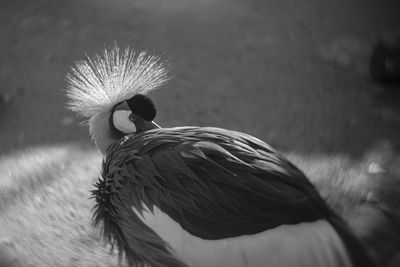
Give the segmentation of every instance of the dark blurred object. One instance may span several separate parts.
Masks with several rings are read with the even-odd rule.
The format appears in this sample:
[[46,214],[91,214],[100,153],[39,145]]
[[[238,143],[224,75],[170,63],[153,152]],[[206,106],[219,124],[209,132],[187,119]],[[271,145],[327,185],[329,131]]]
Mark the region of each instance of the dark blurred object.
[[[19,86],[14,89],[4,90],[2,91],[0,88],[0,104],[7,104],[12,101],[12,100],[18,96],[23,95],[25,91],[25,88],[21,86]],[[0,266],[1,267],[1,264]]]
[[374,45],[372,53],[370,60],[370,72],[373,79],[381,83],[389,84],[393,84],[400,85],[400,38],[398,38],[392,42],[381,39]]
[[11,99],[10,94],[6,93],[2,94],[0,94],[0,104],[8,104],[6,103],[10,102]]

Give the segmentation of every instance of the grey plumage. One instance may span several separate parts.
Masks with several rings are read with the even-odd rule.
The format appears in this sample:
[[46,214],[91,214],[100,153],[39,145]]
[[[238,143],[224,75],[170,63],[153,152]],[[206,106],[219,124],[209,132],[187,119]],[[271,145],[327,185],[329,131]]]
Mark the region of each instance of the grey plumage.
[[94,217],[95,225],[102,225],[105,237],[116,246],[121,254],[125,254],[132,265],[148,264],[152,266],[180,266],[181,263],[174,259],[169,247],[157,234],[140,220],[130,207],[133,206],[137,211],[152,210],[155,205],[180,223],[183,228],[194,235],[208,239],[218,239],[256,233],[284,224],[291,224],[323,218],[336,218],[322,200],[315,189],[302,172],[262,141],[242,133],[217,128],[177,127],[151,130],[141,134],[127,136],[110,147],[103,163],[102,175],[93,194],[97,201]]

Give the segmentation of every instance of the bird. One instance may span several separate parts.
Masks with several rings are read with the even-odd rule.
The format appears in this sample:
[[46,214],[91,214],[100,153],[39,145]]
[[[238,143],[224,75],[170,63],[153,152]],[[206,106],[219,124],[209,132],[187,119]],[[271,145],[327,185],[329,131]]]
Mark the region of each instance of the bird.
[[158,111],[148,93],[163,86],[169,80],[167,66],[161,59],[144,51],[138,52],[129,48],[121,49],[116,45],[109,49],[105,48],[102,54],[76,62],[67,75],[67,86],[68,108],[87,119],[90,135],[103,156],[101,172],[91,193],[95,203],[93,210],[93,225],[101,229],[102,235],[130,266],[276,266],[287,267],[336,266],[341,267],[376,266],[376,262],[368,253],[363,242],[352,232],[348,226],[327,204],[303,172],[276,150],[261,140],[245,133],[221,128],[189,126],[162,128],[154,120]]

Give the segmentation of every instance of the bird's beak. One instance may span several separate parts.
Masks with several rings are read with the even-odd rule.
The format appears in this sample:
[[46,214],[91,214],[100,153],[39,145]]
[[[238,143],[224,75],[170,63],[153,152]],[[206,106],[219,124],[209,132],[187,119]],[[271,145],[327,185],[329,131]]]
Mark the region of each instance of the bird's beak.
[[151,123],[154,129],[155,128],[162,128],[160,126],[153,121]]

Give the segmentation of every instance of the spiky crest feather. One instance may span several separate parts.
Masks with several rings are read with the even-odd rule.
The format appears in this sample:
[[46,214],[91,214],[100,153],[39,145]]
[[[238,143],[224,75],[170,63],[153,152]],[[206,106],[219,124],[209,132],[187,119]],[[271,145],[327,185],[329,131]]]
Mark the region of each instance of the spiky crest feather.
[[122,52],[116,45],[109,50],[105,49],[102,55],[98,55],[92,59],[88,57],[84,60],[78,61],[67,75],[67,95],[69,99],[68,105],[69,109],[87,118],[90,134],[95,143],[102,153],[105,153],[108,147],[113,143],[119,140],[121,136],[114,134],[109,123],[112,110],[115,105],[132,97],[137,94],[146,94],[151,91],[157,89],[168,80],[167,70],[158,57],[152,56],[144,52],[136,52],[128,48]]
[[167,71],[164,65],[158,57],[149,55],[147,52],[136,52],[127,47],[123,52],[116,46],[111,49],[105,49],[101,56],[98,55],[92,59],[87,56],[86,60],[78,61],[67,75],[67,95],[69,98],[68,106],[71,110],[76,112],[85,117],[90,118],[98,114],[110,111],[118,103],[128,99],[137,94],[146,94],[151,91],[157,89],[168,80]]

